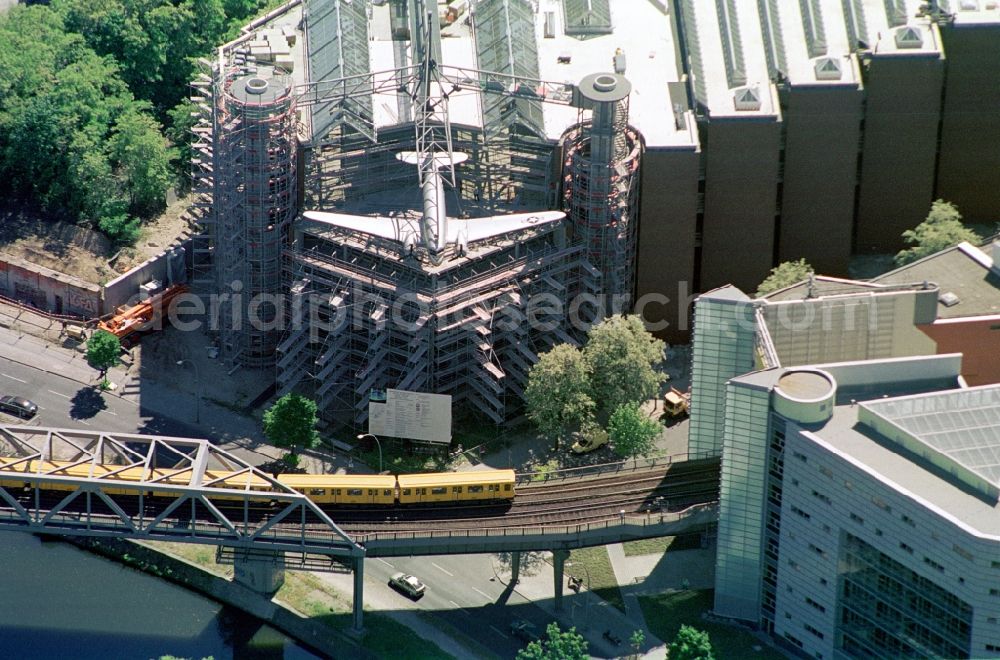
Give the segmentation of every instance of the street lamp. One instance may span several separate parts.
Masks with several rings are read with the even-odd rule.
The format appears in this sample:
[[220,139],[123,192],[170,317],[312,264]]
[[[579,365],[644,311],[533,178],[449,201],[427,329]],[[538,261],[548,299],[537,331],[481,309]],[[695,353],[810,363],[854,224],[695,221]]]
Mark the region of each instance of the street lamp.
[[185,363],[191,364],[194,370],[196,379],[198,386],[198,392],[196,400],[196,410],[195,423],[200,425],[200,410],[202,394],[202,385],[196,363],[189,359],[183,359],[176,362],[177,366],[181,366]]
[[[586,578],[586,588],[588,595],[584,597],[585,615],[585,623],[584,625],[585,629],[589,629],[589,610],[590,600],[589,593],[591,590],[591,579],[589,574],[589,570],[585,564],[577,564],[584,569]],[[563,565],[570,567],[574,566],[574,562],[567,562]]]
[[364,434],[359,434],[356,438],[360,441],[366,438],[371,438],[375,441],[378,448],[379,454],[379,473],[381,474],[383,470],[383,462],[382,451],[380,443],[378,439],[375,435],[368,433]]

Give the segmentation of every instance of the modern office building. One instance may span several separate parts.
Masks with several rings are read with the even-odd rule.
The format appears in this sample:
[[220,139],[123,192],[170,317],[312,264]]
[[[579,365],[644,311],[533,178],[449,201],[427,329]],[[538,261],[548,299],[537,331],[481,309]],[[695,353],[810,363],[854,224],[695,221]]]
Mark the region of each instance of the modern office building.
[[1000,455],[1000,385],[965,388],[959,373],[960,355],[951,355],[767,369],[731,380],[728,390],[716,580],[715,613],[751,623],[810,657],[999,657],[1000,643],[995,624],[1000,613],[1000,581],[997,466]]
[[818,276],[755,300],[731,286],[699,296],[695,312],[689,451],[696,455],[722,455],[722,472],[714,613],[759,627],[786,646],[810,657],[1000,657],[1000,529],[996,525],[1000,492],[1000,373],[995,366],[1000,347],[1000,276],[990,255],[1000,247],[996,242],[984,250],[964,243],[867,282]]

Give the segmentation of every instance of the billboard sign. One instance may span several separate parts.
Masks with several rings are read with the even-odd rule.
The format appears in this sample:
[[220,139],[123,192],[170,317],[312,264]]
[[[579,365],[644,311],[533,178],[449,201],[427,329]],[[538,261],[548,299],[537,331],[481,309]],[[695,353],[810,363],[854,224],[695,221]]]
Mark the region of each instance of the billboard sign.
[[385,402],[369,401],[369,433],[379,436],[403,438],[441,444],[449,444],[451,440],[451,425],[452,421],[451,396],[391,389],[387,389]]

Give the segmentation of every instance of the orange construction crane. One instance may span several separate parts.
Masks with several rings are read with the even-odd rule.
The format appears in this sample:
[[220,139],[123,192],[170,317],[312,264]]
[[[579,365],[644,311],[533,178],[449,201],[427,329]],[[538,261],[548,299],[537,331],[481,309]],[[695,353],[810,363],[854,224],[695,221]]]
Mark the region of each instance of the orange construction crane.
[[98,321],[98,329],[112,333],[124,344],[131,343],[129,336],[138,331],[150,329],[161,329],[163,326],[161,322],[173,299],[179,295],[188,291],[189,287],[185,284],[179,284],[169,287],[160,293],[151,296],[146,300],[130,306],[121,306],[110,319]]

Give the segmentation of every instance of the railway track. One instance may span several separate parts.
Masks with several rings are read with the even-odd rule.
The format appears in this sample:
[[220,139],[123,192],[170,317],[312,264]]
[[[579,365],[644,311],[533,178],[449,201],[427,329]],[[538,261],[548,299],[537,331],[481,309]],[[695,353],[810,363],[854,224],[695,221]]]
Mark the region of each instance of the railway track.
[[[700,465],[677,463],[665,470],[661,467],[561,479],[557,481],[520,483],[513,504],[465,504],[457,506],[322,508],[346,533],[360,535],[389,532],[424,533],[435,531],[475,531],[556,525],[569,526],[613,520],[622,515],[672,513],[689,506],[718,500],[718,462]],[[274,514],[274,509],[266,504],[249,506],[225,500],[213,500],[213,504],[234,522],[242,523],[245,517],[251,525],[265,524]],[[34,491],[10,490],[10,494],[26,509],[52,510],[69,495],[64,491],[40,491],[37,502]],[[163,513],[173,502],[172,498],[144,498],[143,518],[150,520]],[[109,497],[128,515],[138,516],[138,498],[118,495]],[[115,517],[115,512],[96,496],[90,496],[91,515]],[[80,494],[64,511],[64,515],[85,515],[87,495]],[[163,525],[183,524],[188,518],[170,516]],[[306,523],[306,530],[330,532],[324,525]],[[303,525],[279,523],[276,529],[301,529]],[[212,518],[206,509],[206,520]]]

